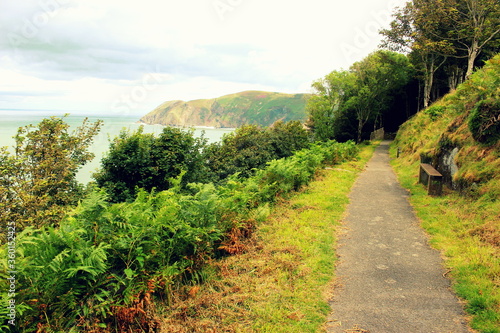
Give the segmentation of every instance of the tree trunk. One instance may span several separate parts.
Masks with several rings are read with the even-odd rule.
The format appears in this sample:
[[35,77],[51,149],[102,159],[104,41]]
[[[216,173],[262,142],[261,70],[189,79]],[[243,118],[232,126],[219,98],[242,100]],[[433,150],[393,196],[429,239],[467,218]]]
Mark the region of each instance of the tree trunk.
[[357,142],[358,144],[361,143],[362,137],[362,130],[364,125],[362,119],[358,119],[358,125]]
[[466,80],[469,79],[473,72],[474,68],[475,61],[480,52],[480,48],[479,47],[478,42],[475,38],[469,50],[468,59],[468,63],[467,70],[465,78]]
[[434,78],[434,60],[432,60],[430,64],[426,64],[426,66],[424,82],[423,103],[424,109],[428,107],[430,103],[433,84]]
[[450,90],[451,91],[452,91],[456,89],[458,85],[462,83],[464,78],[464,73],[463,69],[458,66],[453,66],[449,71],[448,83]]

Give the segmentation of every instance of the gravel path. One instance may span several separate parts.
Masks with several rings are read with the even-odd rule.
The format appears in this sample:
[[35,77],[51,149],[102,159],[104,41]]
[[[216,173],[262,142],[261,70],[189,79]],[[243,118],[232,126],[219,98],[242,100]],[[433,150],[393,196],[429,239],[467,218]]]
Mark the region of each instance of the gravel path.
[[427,237],[420,227],[408,200],[408,194],[399,184],[389,162],[388,150],[389,142],[382,142],[369,162],[365,171],[361,174],[352,191],[347,216],[344,221],[345,233],[340,237],[338,253],[340,259],[337,268],[337,284],[331,304],[332,310],[326,330],[332,333],[359,332],[382,333],[454,333],[471,332],[467,326],[464,313],[459,301],[450,290],[450,286],[439,252],[430,248]]

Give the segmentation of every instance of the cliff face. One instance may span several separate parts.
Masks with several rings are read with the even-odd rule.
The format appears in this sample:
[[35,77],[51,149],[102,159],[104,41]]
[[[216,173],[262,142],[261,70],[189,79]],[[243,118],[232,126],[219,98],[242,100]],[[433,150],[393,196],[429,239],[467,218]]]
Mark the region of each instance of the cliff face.
[[195,100],[187,102],[177,100],[165,102],[149,113],[141,118],[141,122],[148,124],[157,124],[188,127],[194,126],[225,127],[235,128],[247,124],[252,124],[264,126],[268,126],[279,120],[287,121],[294,120],[305,121],[306,117],[305,107],[308,94],[290,94],[256,91],[247,91],[239,93],[228,95],[213,99]]

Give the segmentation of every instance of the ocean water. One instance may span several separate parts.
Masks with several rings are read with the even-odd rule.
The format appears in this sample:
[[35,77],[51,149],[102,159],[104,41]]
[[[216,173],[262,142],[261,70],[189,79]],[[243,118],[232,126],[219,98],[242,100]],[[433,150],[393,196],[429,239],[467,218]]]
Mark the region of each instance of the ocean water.
[[[71,114],[64,119],[70,126],[75,128],[83,123],[83,119],[87,118],[92,122],[102,119],[103,123],[100,133],[94,139],[94,144],[88,149],[95,154],[95,158],[81,169],[77,175],[78,182],[86,183],[92,180],[91,175],[99,168],[101,159],[109,148],[109,140],[118,135],[124,128],[133,131],[144,125],[144,132],[158,134],[162,132],[164,126],[158,125],[147,125],[138,123],[139,117],[135,116],[127,116],[86,114]],[[31,124],[36,125],[43,119],[52,116],[63,116],[64,112],[56,111],[9,110],[0,110],[0,146],[5,146],[12,147],[14,143],[13,135],[15,136],[19,127],[26,126]],[[224,134],[232,132],[235,129],[194,128],[194,135],[199,137],[202,135],[210,142],[217,142],[221,140]]]

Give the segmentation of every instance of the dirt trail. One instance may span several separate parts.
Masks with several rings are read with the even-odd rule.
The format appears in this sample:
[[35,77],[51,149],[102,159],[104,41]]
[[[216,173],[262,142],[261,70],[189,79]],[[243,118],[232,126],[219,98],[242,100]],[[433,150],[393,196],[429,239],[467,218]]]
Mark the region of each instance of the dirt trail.
[[420,227],[407,198],[408,194],[399,184],[389,162],[388,150],[389,142],[383,142],[378,148],[354,186],[350,198],[351,202],[344,222],[345,232],[340,239],[338,252],[340,259],[337,269],[338,285],[334,291],[334,296],[331,302],[332,311],[327,327],[327,332],[335,333],[356,332],[385,333],[454,333],[471,332],[467,326],[462,307],[457,299],[450,290],[450,283],[446,277],[440,254],[428,246],[428,238]]

